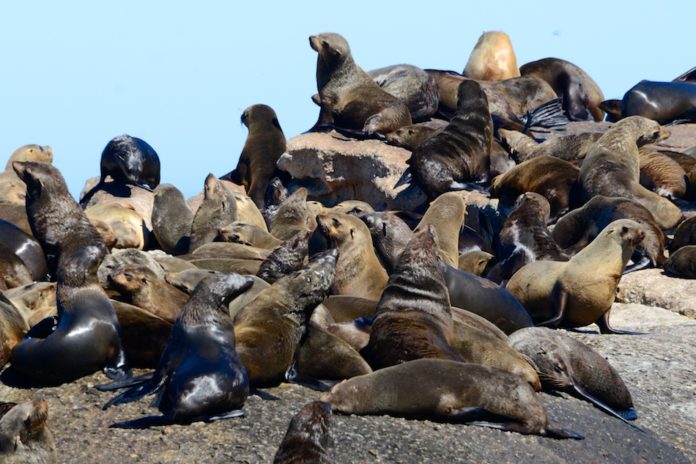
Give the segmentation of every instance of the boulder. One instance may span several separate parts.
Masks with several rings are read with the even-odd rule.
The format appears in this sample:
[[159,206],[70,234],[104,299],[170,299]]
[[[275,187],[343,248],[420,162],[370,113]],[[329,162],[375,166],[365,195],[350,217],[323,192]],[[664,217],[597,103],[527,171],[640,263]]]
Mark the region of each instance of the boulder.
[[691,318],[696,318],[696,281],[664,275],[661,269],[645,269],[622,276],[617,291],[617,301],[624,303],[634,303],[651,306],[657,306]]

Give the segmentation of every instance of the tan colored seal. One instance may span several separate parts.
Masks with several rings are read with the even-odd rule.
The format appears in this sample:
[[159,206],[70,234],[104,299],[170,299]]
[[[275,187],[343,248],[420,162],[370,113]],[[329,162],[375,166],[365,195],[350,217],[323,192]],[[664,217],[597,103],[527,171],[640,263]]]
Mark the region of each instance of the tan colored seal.
[[47,425],[48,413],[48,402],[44,399],[36,399],[19,404],[0,402],[0,461],[4,464],[57,464],[58,460],[56,455],[54,439]]
[[472,79],[491,81],[503,80],[521,76],[518,68],[515,54],[510,38],[505,32],[495,31],[486,31],[479,38],[471,53],[463,72],[464,75]]
[[458,246],[459,232],[464,222],[466,211],[466,206],[461,196],[455,192],[449,192],[441,195],[432,201],[425,214],[416,228],[415,232],[425,229],[431,224],[435,230],[437,237],[437,244],[439,248],[441,257],[449,264],[458,267],[459,250]]

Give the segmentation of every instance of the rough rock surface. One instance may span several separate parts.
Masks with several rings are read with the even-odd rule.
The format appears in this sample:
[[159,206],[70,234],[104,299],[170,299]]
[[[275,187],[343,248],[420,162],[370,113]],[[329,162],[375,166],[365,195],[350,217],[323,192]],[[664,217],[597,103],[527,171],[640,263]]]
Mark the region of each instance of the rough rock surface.
[[[648,334],[637,336],[599,335],[589,330],[584,333],[568,332],[594,347],[617,368],[631,391],[640,418],[635,423],[647,431],[642,433],[603,413],[587,403],[571,397],[541,394],[552,422],[584,434],[587,438],[582,441],[548,439],[466,425],[379,416],[333,416],[331,425],[332,445],[330,453],[336,463],[406,462],[550,462],[554,463],[639,462],[687,463],[696,460],[693,444],[696,437],[696,386],[694,377],[696,336],[696,322],[667,310],[636,305],[615,304],[611,321],[618,328],[641,330]],[[262,400],[255,396],[250,397],[245,406],[247,417],[205,424],[159,426],[143,430],[112,428],[113,424],[156,412],[145,400],[102,411],[98,408],[112,395],[98,391],[92,386],[108,380],[100,373],[57,388],[19,389],[0,384],[0,399],[6,401],[23,399],[42,393],[49,402],[49,424],[54,434],[60,463],[98,462],[103,463],[141,462],[149,463],[210,462],[271,462],[291,417],[307,402],[318,398],[319,393],[296,385],[283,385],[266,391],[279,397],[279,401]]]
[[661,269],[645,269],[622,276],[617,291],[617,301],[625,303],[636,303],[644,305],[661,307],[692,318],[696,318],[696,280],[684,279],[666,275]]
[[286,171],[296,179],[297,184],[308,189],[310,199],[320,201],[326,206],[332,206],[342,201],[356,199],[368,202],[375,210],[394,209],[412,210],[426,201],[424,194],[417,186],[409,184],[397,185],[407,167],[406,161],[410,158],[410,151],[375,140],[355,141],[333,133],[310,133],[297,136],[288,141],[287,152],[280,157],[277,164],[280,169]]

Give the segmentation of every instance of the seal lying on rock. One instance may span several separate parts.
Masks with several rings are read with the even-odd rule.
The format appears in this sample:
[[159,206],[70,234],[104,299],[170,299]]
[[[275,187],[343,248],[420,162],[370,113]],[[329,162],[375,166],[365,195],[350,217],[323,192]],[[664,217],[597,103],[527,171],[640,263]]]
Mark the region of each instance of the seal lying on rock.
[[54,464],[58,463],[53,436],[47,426],[48,412],[48,402],[43,399],[35,399],[20,404],[0,402],[0,461],[4,464]]
[[274,464],[288,464],[305,463],[328,464],[332,463],[327,451],[330,437],[329,432],[331,413],[331,405],[320,401],[314,401],[305,405],[292,419],[274,458]]

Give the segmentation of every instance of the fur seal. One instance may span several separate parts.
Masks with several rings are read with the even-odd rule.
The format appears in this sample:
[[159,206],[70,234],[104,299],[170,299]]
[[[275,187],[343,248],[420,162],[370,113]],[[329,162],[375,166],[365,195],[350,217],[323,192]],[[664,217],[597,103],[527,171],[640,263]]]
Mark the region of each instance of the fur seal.
[[29,330],[29,326],[22,313],[11,302],[0,299],[0,370],[9,361],[12,349],[21,341],[25,333]]
[[490,189],[491,196],[500,199],[500,208],[507,209],[512,207],[519,196],[527,192],[537,193],[545,197],[550,204],[550,218],[554,219],[565,213],[569,209],[570,197],[579,174],[579,169],[569,162],[550,156],[540,156],[526,160],[505,173],[495,178]]
[[257,276],[271,284],[286,275],[299,270],[302,266],[308,254],[308,241],[311,233],[308,229],[297,233],[294,237],[284,242],[270,253],[264,262],[262,262]]
[[194,215],[191,227],[191,234],[189,252],[192,252],[201,246],[214,240],[218,233],[219,228],[236,220],[237,216],[237,208],[236,201],[232,193],[213,174],[208,174],[204,183],[204,199]]
[[20,162],[31,161],[47,163],[52,163],[53,159],[53,152],[51,147],[47,145],[43,146],[35,144],[27,144],[18,148],[12,153],[7,162],[5,168],[6,171],[11,171],[14,162],[16,161]]
[[166,347],[172,329],[173,323],[165,320],[144,309],[118,300],[110,299],[121,328],[121,341],[126,357],[131,367],[146,368],[156,368],[163,352]]
[[619,119],[634,116],[641,116],[655,121],[662,125],[674,122],[696,122],[696,85],[686,82],[660,82],[643,80],[627,91],[620,103],[620,112]]
[[583,120],[588,119],[582,114],[589,111],[593,119],[598,122],[603,120],[604,114],[599,105],[604,99],[604,95],[594,80],[583,70],[575,64],[559,58],[545,58],[527,63],[520,67],[520,73],[524,76],[534,76],[542,79],[551,85],[558,96],[563,98],[563,108],[572,120]]
[[457,266],[460,270],[471,273],[478,276],[482,275],[490,260],[494,257],[492,254],[479,250],[473,250],[464,253],[459,256]]
[[493,127],[485,93],[477,83],[469,80],[461,83],[458,90],[458,101],[457,112],[448,125],[442,132],[425,141],[414,150],[408,162],[414,179],[431,201],[446,191],[465,189],[468,182],[484,182],[488,180],[490,155]]
[[404,102],[410,111],[412,122],[425,121],[436,113],[438,108],[439,96],[437,85],[434,78],[422,69],[412,65],[404,64],[398,64],[366,72],[383,90]]
[[536,368],[545,390],[556,390],[567,391],[591,402],[601,409],[623,420],[635,420],[637,416],[630,393],[617,371],[608,363],[606,359],[589,346],[561,332],[542,327],[533,327],[519,330],[509,336],[510,345],[528,358]]
[[275,112],[271,107],[263,104],[256,104],[245,109],[241,116],[241,121],[249,130],[245,143],[239,158],[237,166],[234,170],[220,178],[242,185],[258,208],[262,208],[264,204],[264,197],[268,183],[275,173],[277,160],[286,150],[286,140]]
[[69,254],[76,250],[92,244],[101,244],[105,246],[99,234],[89,221],[83,210],[75,201],[69,193],[64,179],[59,170],[49,164],[30,161],[26,162],[13,162],[13,168],[17,174],[27,185],[26,209],[33,236],[40,242],[46,256],[49,274],[54,275],[58,261],[63,254]]
[[458,242],[460,230],[464,223],[466,212],[466,206],[461,196],[455,192],[448,192],[440,195],[432,201],[418,225],[413,232],[417,232],[432,224],[437,236],[437,243],[440,255],[447,263],[456,267],[458,263],[459,251]]
[[669,259],[664,264],[664,269],[666,273],[682,278],[691,279],[696,279],[696,245],[688,245],[680,248],[670,255]]
[[332,413],[330,404],[319,401],[314,401],[307,404],[292,418],[287,431],[274,457],[274,464],[289,464],[304,463],[329,464],[333,462],[327,450],[330,440],[329,432],[331,413]]
[[55,327],[48,333],[29,332],[21,343],[13,348],[11,362],[14,370],[33,383],[48,384],[59,384],[77,379],[103,368],[106,375],[114,379],[122,379],[131,375],[122,347],[120,327],[113,308],[106,295],[97,282],[96,273],[107,249],[102,245],[89,245],[62,257],[58,271],[56,293],[58,317]]
[[515,273],[507,284],[508,290],[519,299],[535,320],[536,325],[556,327],[582,327],[595,322],[602,333],[623,333],[611,328],[609,324],[609,313],[616,294],[616,289],[627,262],[633,253],[635,246],[643,240],[645,233],[637,222],[625,218],[611,223],[586,247],[567,262],[545,261],[536,261],[528,264]]
[[696,217],[692,217],[680,223],[675,232],[669,247],[670,253],[673,253],[681,247],[689,245],[696,245]]
[[169,254],[182,254],[188,251],[190,246],[190,238],[194,215],[188,206],[182,192],[173,185],[167,183],[158,185],[154,192],[154,196],[151,222],[154,236],[162,249]]
[[134,248],[142,250],[149,244],[150,234],[143,219],[135,210],[132,206],[125,206],[115,203],[98,203],[85,209],[85,214],[95,227],[99,230],[103,240],[109,248]]
[[487,31],[480,36],[471,53],[467,63],[463,71],[464,75],[472,79],[487,81],[498,81],[521,76],[518,68],[515,54],[510,38],[505,32],[495,31]]
[[640,161],[640,172],[639,181],[642,186],[653,191],[661,196],[672,199],[683,198],[686,196],[689,185],[689,181],[686,172],[677,161],[657,151],[643,146],[639,151]]
[[435,417],[456,422],[476,420],[490,414],[506,420],[499,424],[481,424],[519,433],[544,435],[559,438],[583,438],[574,432],[555,428],[550,425],[544,408],[530,385],[518,376],[496,368],[442,359],[419,359],[386,368],[341,382],[320,398],[331,404],[333,410],[348,414],[389,414],[414,417]]
[[386,136],[389,143],[406,149],[412,151],[426,140],[439,133],[448,125],[448,121],[441,119],[432,119],[428,121],[402,127],[395,131],[390,133]]
[[373,212],[375,213],[361,214],[357,215],[367,226],[373,239],[374,247],[378,252],[380,260],[389,273],[396,267],[400,255],[403,250],[412,236],[412,231],[404,221],[394,212]]
[[100,163],[100,183],[104,183],[107,176],[111,177],[113,181],[155,189],[160,183],[160,160],[155,150],[144,140],[126,134],[112,139],[103,150]]
[[378,299],[387,283],[388,277],[386,272],[380,263],[375,253],[369,230],[361,220],[351,215],[339,214],[327,214],[317,216],[317,231],[330,242],[332,247],[338,247],[339,255],[336,265],[336,273],[331,290],[331,294],[360,296],[374,299]]
[[106,403],[103,408],[135,401],[147,395],[158,393],[153,403],[163,414],[163,420],[167,422],[186,423],[202,420],[210,421],[243,415],[241,409],[249,393],[248,376],[235,351],[235,337],[232,320],[224,309],[230,301],[250,288],[253,282],[251,278],[233,274],[218,273],[205,278],[198,284],[176,319],[166,348],[154,373],[129,382],[100,386],[103,391],[127,386],[126,390]]
[[541,143],[539,143],[527,135],[523,134],[519,131],[500,129],[498,132],[503,141],[517,161],[521,163],[530,159],[542,156],[550,156],[567,161],[579,167],[587,152],[592,146],[602,135],[601,133],[585,133],[565,135],[548,139]]
[[44,399],[35,399],[18,404],[14,403],[0,402],[0,460],[5,464],[58,464],[53,436],[47,425],[48,413],[48,402]]
[[318,54],[316,74],[317,84],[322,112],[318,125],[334,123],[341,128],[361,131],[368,134],[392,132],[403,126],[412,124],[410,111],[405,103],[381,88],[353,60],[350,48],[345,38],[335,33],[323,33],[309,38],[310,45]]
[[334,249],[317,256],[304,268],[278,280],[272,286],[261,291],[254,300],[245,306],[235,317],[236,350],[249,375],[251,386],[276,384],[281,381],[295,361],[297,349],[305,330],[309,312],[325,298],[333,280],[338,252]]
[[397,266],[393,271],[378,303],[368,345],[361,352],[374,370],[416,359],[427,358],[449,359],[463,362],[464,360],[451,346],[453,335],[453,325],[450,303],[442,272],[438,265],[436,233],[432,225],[428,225],[415,233],[400,256]]
[[579,175],[579,198],[583,204],[596,194],[614,197],[624,197],[636,200],[648,209],[662,228],[670,228],[676,225],[683,216],[679,208],[666,199],[646,189],[639,184],[639,148],[645,144],[658,142],[668,137],[670,133],[652,120],[638,116],[633,116],[621,120],[609,129],[592,147],[587,154],[582,164]]
[[692,148],[683,152],[676,152],[676,151],[660,149],[660,153],[678,163],[685,172],[687,179],[687,190],[686,199],[691,200],[696,199],[696,147],[692,147]]
[[279,206],[271,222],[270,233],[275,237],[281,240],[287,240],[291,238],[299,232],[307,229],[308,210],[307,199],[308,191],[304,188],[300,188],[279,205]]
[[224,242],[238,243],[250,246],[272,250],[284,243],[272,235],[265,229],[253,224],[236,221],[226,225],[219,229],[217,239]]

